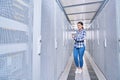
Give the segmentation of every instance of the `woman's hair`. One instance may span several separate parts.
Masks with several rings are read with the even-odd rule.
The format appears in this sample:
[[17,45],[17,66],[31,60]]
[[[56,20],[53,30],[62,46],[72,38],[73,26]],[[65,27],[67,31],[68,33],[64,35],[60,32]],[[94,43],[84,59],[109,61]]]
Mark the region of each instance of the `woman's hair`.
[[83,25],[83,22],[79,22],[76,24],[80,24]]
[[[83,22],[79,22],[76,24],[81,24],[83,27]],[[84,27],[81,28],[84,29]]]

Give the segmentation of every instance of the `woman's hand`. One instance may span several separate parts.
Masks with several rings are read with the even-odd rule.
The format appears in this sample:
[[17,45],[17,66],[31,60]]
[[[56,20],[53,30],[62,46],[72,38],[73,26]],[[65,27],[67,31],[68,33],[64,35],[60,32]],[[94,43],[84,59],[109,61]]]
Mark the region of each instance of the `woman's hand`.
[[75,36],[75,34],[72,34],[72,38],[76,37]]

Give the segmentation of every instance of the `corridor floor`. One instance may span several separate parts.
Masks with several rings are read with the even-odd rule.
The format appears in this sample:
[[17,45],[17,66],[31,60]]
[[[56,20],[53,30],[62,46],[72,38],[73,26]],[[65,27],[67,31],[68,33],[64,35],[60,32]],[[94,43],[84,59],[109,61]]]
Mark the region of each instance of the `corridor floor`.
[[75,65],[73,60],[72,65],[68,76],[67,80],[98,80],[98,78],[95,73],[89,61],[85,55],[84,60],[83,72],[81,74],[79,73],[75,74],[75,69],[76,71]]

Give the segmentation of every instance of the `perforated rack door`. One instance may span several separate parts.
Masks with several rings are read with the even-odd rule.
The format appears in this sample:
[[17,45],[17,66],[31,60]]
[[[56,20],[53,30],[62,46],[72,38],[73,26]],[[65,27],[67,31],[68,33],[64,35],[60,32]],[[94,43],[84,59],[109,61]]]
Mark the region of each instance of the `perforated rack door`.
[[18,52],[10,54],[2,55],[0,57],[0,79],[3,80],[22,80],[22,79],[26,77],[22,74],[24,74],[26,73],[25,70],[26,72],[25,65],[25,61],[24,63],[25,59],[25,55],[24,57],[25,53],[25,51],[21,52]]
[[31,18],[32,12],[32,3],[31,1],[33,0],[0,0],[0,80],[29,80],[33,79],[31,77],[32,72],[31,68],[32,62],[32,28],[32,16]]

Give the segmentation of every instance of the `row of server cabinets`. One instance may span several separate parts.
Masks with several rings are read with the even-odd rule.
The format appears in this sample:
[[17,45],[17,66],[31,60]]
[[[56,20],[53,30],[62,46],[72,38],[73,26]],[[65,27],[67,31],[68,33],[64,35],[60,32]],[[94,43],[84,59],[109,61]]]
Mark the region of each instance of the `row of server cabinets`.
[[0,0],[0,80],[58,80],[60,76],[64,70],[70,56],[72,52],[72,46],[73,42],[71,40],[70,30],[71,26],[67,20],[64,13],[59,5],[56,0]]
[[120,8],[120,4],[119,6],[120,1],[118,0],[108,0],[107,4],[106,4],[101,12],[97,16],[91,24],[91,26],[89,30],[88,31],[88,38],[86,42],[87,42],[87,49],[90,53],[93,59],[97,65],[103,73],[107,80],[120,80],[120,75],[119,77],[120,73],[120,9],[117,8]]
[[20,0],[22,1],[16,0],[0,0],[0,80],[31,80],[31,71],[32,65],[31,67],[32,61],[31,63],[32,58],[30,58],[32,54],[32,49],[31,45],[32,41],[32,36],[30,34],[32,31],[32,26],[31,21],[32,23],[32,18],[29,16],[33,15],[31,13],[31,8],[30,3],[31,5],[31,0]]

